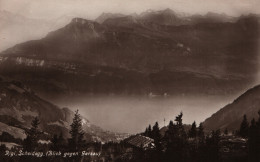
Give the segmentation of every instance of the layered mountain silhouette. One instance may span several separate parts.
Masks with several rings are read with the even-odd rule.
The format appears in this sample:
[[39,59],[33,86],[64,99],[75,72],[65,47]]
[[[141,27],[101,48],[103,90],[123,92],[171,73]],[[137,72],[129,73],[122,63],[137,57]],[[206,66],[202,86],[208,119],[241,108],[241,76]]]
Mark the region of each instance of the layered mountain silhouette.
[[100,16],[95,19],[95,21],[101,24],[108,19],[118,18],[121,17],[125,17],[126,15],[118,13],[102,13]]
[[[57,135],[62,133],[66,138],[70,136],[69,133],[70,125],[74,116],[74,112],[67,108],[60,108],[47,101],[42,99],[36,95],[31,89],[16,81],[11,81],[5,78],[1,77],[0,80],[0,127],[1,132],[5,131],[17,138],[25,139],[25,130],[31,128],[31,121],[37,116],[40,120],[40,130],[42,130],[44,134],[51,137],[55,134]],[[85,133],[87,139],[93,141],[98,141],[102,142],[109,141],[116,141],[120,138],[122,134],[118,134],[102,130],[101,128],[90,123],[86,118],[82,117],[82,126]]]
[[249,123],[254,117],[256,121],[258,118],[258,113],[260,110],[260,85],[258,85],[253,88],[250,89],[244,93],[236,99],[235,99],[233,103],[229,104],[224,107],[207,119],[205,120],[204,125],[207,130],[214,130],[218,129],[225,130],[226,128],[229,130],[238,130],[243,119],[243,116],[246,115]]
[[63,15],[63,16],[48,20],[44,19],[39,19],[26,17],[17,13],[13,13],[8,11],[2,10],[0,10],[0,34],[1,32],[0,38],[1,42],[0,47],[0,52],[4,51],[4,50],[13,46],[16,44],[21,43],[26,41],[40,39],[46,36],[50,31],[59,29],[67,24],[71,21],[71,19],[75,17],[75,15]]
[[104,14],[95,21],[79,18],[75,18],[66,26],[50,33],[45,38],[19,44],[1,53],[0,73],[5,76],[13,78],[22,82],[41,94],[57,94],[88,93],[95,94],[99,93],[114,94],[148,94],[152,93],[162,95],[166,93],[174,95],[198,94],[203,95],[214,94],[233,94],[246,88],[254,82],[257,69],[257,56],[259,29],[258,18],[255,14],[234,19],[222,14],[209,13],[203,16],[183,16],[169,9],[161,11],[148,11],[138,15]]

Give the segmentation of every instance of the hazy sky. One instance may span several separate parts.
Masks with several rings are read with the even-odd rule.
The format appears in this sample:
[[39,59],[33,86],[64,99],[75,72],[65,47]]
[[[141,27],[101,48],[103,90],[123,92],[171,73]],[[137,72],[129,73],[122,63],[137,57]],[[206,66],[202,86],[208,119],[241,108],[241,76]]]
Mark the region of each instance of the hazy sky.
[[161,9],[170,8],[177,11],[181,11],[191,13],[204,13],[209,11],[218,12],[222,12],[233,15],[244,13],[252,12],[256,13],[260,13],[260,0],[0,0],[0,10],[6,10],[15,13],[21,14],[28,17],[39,18],[56,18],[60,16],[71,14],[89,18],[95,18],[103,12],[137,13],[143,12],[148,9]]

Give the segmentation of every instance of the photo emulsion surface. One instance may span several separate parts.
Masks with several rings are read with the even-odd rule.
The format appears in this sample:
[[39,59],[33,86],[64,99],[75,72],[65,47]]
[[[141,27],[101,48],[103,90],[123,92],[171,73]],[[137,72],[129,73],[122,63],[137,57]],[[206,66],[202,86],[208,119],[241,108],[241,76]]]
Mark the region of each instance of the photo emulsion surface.
[[260,0],[0,0],[0,162],[200,162],[260,162]]

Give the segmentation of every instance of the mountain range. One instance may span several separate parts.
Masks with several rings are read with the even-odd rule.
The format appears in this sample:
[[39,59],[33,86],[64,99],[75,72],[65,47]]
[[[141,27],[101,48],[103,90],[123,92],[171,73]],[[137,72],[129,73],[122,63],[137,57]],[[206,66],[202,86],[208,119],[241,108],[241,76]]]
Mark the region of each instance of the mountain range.
[[[18,44],[0,53],[1,96],[0,121],[1,130],[9,131],[10,134],[24,138],[23,130],[28,128],[33,117],[39,115],[41,122],[41,129],[48,134],[62,132],[68,137],[68,130],[74,113],[67,108],[61,108],[43,99],[53,100],[53,98],[87,94],[93,95],[100,94],[137,95],[160,95],[164,96],[175,95],[205,96],[210,95],[224,96],[238,94],[254,84],[257,79],[258,67],[259,21],[259,15],[250,15],[238,17],[231,17],[224,14],[209,13],[205,15],[189,15],[178,13],[168,9],[160,11],[149,10],[143,13],[129,15],[104,13],[95,20],[88,20],[81,18],[74,18],[66,25],[48,33],[44,38],[33,40]],[[255,117],[258,107],[258,101],[259,85],[247,92],[232,103],[222,109],[204,122],[205,128],[209,130],[221,128],[234,129],[238,127],[243,115],[247,114],[249,118]],[[84,129],[94,140],[105,141],[119,139],[120,135],[105,131],[94,125],[84,118]],[[19,16],[15,21],[27,24],[25,18]],[[8,18],[13,15],[0,18],[9,22]],[[61,18],[62,22],[69,18],[65,16]],[[4,16],[9,14],[5,12],[0,13]]]
[[2,52],[0,60],[0,74],[12,78],[30,86],[33,90],[43,96],[56,95],[56,96],[74,94],[140,94],[147,95],[152,93],[159,95],[217,95],[236,94],[254,83],[258,65],[257,57],[258,51],[259,19],[257,15],[242,16],[238,18],[230,17],[224,14],[209,13],[203,16],[199,15],[193,15],[189,16],[177,13],[169,9],[159,11],[147,11],[138,15],[103,14],[94,21],[80,18],[73,18],[69,24],[57,30],[51,32],[44,38],[19,44]]

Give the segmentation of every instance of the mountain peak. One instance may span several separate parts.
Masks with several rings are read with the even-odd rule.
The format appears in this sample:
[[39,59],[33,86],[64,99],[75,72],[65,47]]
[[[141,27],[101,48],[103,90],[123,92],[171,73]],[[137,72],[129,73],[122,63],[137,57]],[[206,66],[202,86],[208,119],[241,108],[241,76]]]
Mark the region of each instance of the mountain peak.
[[102,26],[96,22],[91,20],[87,20],[82,18],[73,18],[70,23],[63,28],[59,29],[59,30],[49,33],[47,37],[54,36],[61,36],[61,39],[65,39],[66,38],[75,40],[90,40],[88,39],[99,37],[100,32],[103,30]]
[[176,12],[169,8],[167,8],[163,10],[151,10],[153,9],[146,10],[146,11],[141,13],[140,15],[141,17],[146,15],[149,14],[147,15],[153,14],[157,14],[155,15],[160,14],[174,14],[175,16]]
[[71,21],[71,23],[75,23],[78,24],[76,23],[80,24],[84,24],[93,22],[94,21],[84,19],[82,18],[73,18]]
[[183,24],[183,21],[178,14],[174,11],[168,8],[167,9],[158,11],[149,10],[140,14],[140,19],[144,20],[142,21],[151,22],[156,24],[167,25],[179,25]]
[[161,11],[162,13],[167,14],[176,14],[175,11],[171,10],[173,9],[168,8],[166,9]]
[[105,13],[103,12],[100,16],[95,19],[96,22],[101,23],[102,23],[108,19],[113,18],[124,17],[125,15],[117,13]]
[[106,20],[105,20],[103,24],[115,26],[127,26],[135,24],[139,23],[138,22],[135,17],[134,17],[130,15],[128,16],[126,16],[114,18],[110,18]]

